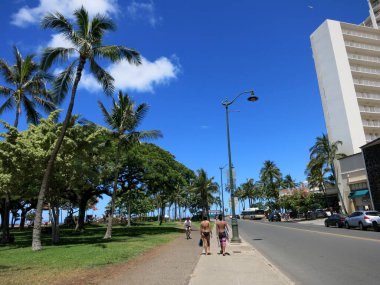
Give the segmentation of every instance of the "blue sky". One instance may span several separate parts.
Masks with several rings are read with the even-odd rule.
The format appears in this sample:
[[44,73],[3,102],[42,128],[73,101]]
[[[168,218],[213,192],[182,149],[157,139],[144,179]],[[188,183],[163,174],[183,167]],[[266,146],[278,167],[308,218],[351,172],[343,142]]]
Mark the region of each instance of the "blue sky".
[[[65,45],[65,41],[50,31],[41,30],[39,24],[40,18],[48,12],[58,10],[69,18],[74,9],[83,4],[93,14],[99,12],[107,14],[116,21],[118,29],[106,36],[105,43],[125,45],[137,49],[144,58],[144,64],[138,68],[131,67],[124,63],[112,65],[108,63],[104,65],[116,79],[115,86],[129,93],[137,103],[147,102],[151,108],[141,129],[160,129],[165,136],[155,143],[174,154],[178,160],[193,170],[203,168],[219,182],[220,178],[219,168],[227,163],[227,148],[225,114],[221,101],[227,97],[231,99],[242,91],[253,89],[260,100],[252,104],[241,97],[231,106],[231,110],[239,110],[230,114],[232,158],[236,171],[238,185],[249,178],[257,179],[264,160],[273,160],[284,174],[291,174],[298,182],[305,179],[304,171],[308,158],[308,150],[317,136],[326,132],[309,36],[326,18],[352,23],[361,23],[368,15],[368,5],[366,0],[292,0],[288,1],[230,0],[195,0],[189,1],[167,0],[162,1],[90,0],[11,0],[0,2],[0,20],[1,32],[0,57],[12,61],[12,45],[17,45],[23,54],[36,53],[46,45]],[[78,93],[74,112],[102,125],[102,119],[96,101],[110,102],[93,81],[92,77],[85,73]],[[10,112],[1,115],[1,119],[13,122],[14,114]],[[19,129],[27,128],[24,117]]]

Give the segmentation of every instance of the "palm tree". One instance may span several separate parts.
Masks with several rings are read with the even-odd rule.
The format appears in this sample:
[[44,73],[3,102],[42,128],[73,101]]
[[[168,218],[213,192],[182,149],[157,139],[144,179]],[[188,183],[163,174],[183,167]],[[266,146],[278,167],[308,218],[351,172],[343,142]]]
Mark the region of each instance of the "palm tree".
[[61,132],[51,153],[49,158],[40,189],[34,224],[32,250],[41,250],[41,230],[42,210],[45,194],[48,188],[55,161],[64,138],[71,116],[74,105],[77,89],[86,63],[89,62],[91,72],[102,86],[104,91],[108,95],[112,95],[114,90],[113,79],[96,61],[96,59],[108,59],[112,62],[127,59],[130,63],[137,64],[141,63],[140,57],[138,52],[123,46],[117,45],[112,45],[104,46],[102,42],[103,37],[106,32],[115,30],[115,26],[112,20],[103,15],[97,15],[90,20],[88,12],[82,7],[74,12],[75,21],[75,25],[71,24],[61,13],[48,14],[42,21],[42,28],[51,28],[59,32],[68,40],[72,43],[73,48],[47,48],[43,51],[42,60],[42,67],[45,71],[58,61],[65,61],[75,54],[79,55],[67,66],[67,68],[59,74],[54,82],[54,92],[59,101],[62,101],[71,86],[71,95],[69,104],[65,118],[62,125]]
[[282,182],[282,186],[285,188],[291,189],[296,187],[297,185],[297,184],[293,178],[292,178],[290,174],[289,174],[285,176]]
[[248,198],[249,206],[250,209],[251,205],[253,205],[253,201],[260,197],[255,197],[255,189],[254,180],[252,179],[246,179],[248,180],[244,183],[242,183],[240,187],[241,187],[245,194],[244,196],[247,198]]
[[4,103],[0,106],[0,115],[6,110],[15,108],[16,112],[15,116],[14,127],[17,128],[19,123],[19,118],[23,108],[26,113],[26,118],[29,123],[37,124],[42,117],[36,108],[40,107],[45,110],[43,111],[50,112],[55,109],[55,104],[54,106],[52,95],[46,88],[46,82],[51,77],[40,69],[38,64],[33,61],[35,55],[27,55],[24,59],[15,45],[13,51],[15,59],[15,65],[9,65],[4,59],[0,59],[0,71],[7,86],[0,86],[0,95],[3,95],[6,99]]
[[[309,149],[310,155],[310,160],[307,166],[307,170],[306,171],[311,182],[319,184],[318,186],[321,186],[326,198],[326,186],[325,188],[326,175],[328,175],[329,179],[332,183],[336,184],[336,173],[334,165],[334,162],[338,159],[345,157],[346,155],[342,153],[338,153],[339,145],[342,145],[342,141],[337,141],[330,143],[327,135],[322,133],[322,136],[316,138],[315,144]],[[346,214],[347,212],[344,201],[338,188],[338,193],[340,200],[342,203],[343,210]]]
[[263,162],[265,163],[261,169],[260,174],[260,179],[266,191],[266,198],[273,198],[277,200],[279,196],[279,192],[277,190],[279,186],[282,179],[282,175],[279,169],[273,161],[267,160]]
[[206,171],[203,169],[201,169],[197,171],[197,175],[193,183],[193,188],[194,192],[198,195],[203,216],[205,216],[209,217],[209,209],[212,204],[213,204],[214,200],[213,194],[218,192],[218,185],[213,181],[214,177],[208,178]]
[[111,205],[106,233],[104,238],[109,240],[112,236],[112,219],[115,208],[115,203],[118,186],[118,181],[119,173],[122,167],[120,164],[120,158],[123,147],[128,146],[143,139],[157,138],[162,136],[161,132],[157,130],[147,131],[136,131],[146,114],[149,108],[146,104],[141,104],[135,107],[135,103],[129,98],[127,94],[123,94],[120,90],[118,96],[118,101],[113,100],[112,111],[108,112],[104,105],[100,101],[98,102],[103,115],[104,119],[116,141],[116,150],[114,160],[115,164],[114,169],[113,192],[112,193]]

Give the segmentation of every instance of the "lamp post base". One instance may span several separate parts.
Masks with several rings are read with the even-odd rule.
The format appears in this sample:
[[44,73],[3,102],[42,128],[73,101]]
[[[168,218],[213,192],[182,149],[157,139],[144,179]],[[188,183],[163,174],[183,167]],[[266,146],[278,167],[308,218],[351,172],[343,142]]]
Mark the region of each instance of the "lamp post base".
[[231,243],[241,243],[241,240],[239,236],[238,230],[238,226],[236,217],[232,217],[231,223],[232,229],[232,234]]

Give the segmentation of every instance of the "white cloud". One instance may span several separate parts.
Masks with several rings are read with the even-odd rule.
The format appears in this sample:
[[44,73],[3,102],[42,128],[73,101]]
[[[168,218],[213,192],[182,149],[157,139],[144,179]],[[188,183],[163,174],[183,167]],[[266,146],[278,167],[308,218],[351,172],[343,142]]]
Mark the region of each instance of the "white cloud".
[[147,21],[148,21],[151,26],[155,27],[158,22],[162,20],[162,18],[157,16],[155,12],[155,6],[152,0],[144,3],[133,1],[132,2],[127,8],[128,15],[133,19],[138,20],[136,19],[141,19]]
[[51,36],[51,40],[49,42],[46,46],[49,47],[57,47],[70,48],[74,47],[72,43],[68,40],[61,34],[55,34]]
[[132,65],[125,61],[113,64],[107,69],[114,78],[115,80],[115,87],[118,89],[128,89],[143,92],[154,92],[154,86],[157,85],[167,84],[171,79],[175,79],[180,68],[179,66],[174,64],[167,57],[162,57],[153,62],[149,62],[146,58],[142,58],[142,64],[138,66]]
[[[172,80],[176,78],[180,68],[179,64],[175,64],[165,57],[161,57],[155,61],[151,62],[144,58],[142,58],[142,64],[138,66],[132,65],[126,61],[122,61],[118,63],[111,64],[111,65],[105,69],[112,75],[115,80],[115,86],[116,90],[130,90],[140,92],[149,92],[153,93],[155,86],[168,84],[170,80]],[[85,89],[90,92],[97,92],[102,89],[93,76],[94,75],[83,73],[79,87]],[[174,56],[174,62],[176,59]]]
[[84,71],[82,74],[82,76],[79,85],[79,89],[84,89],[88,91],[93,93],[101,91],[102,89],[100,85],[92,74],[88,74]]
[[39,0],[39,5],[35,7],[24,6],[16,13],[12,15],[12,24],[20,27],[24,27],[31,24],[38,24],[41,20],[47,13],[54,12],[58,11],[66,17],[71,18],[73,17],[73,11],[83,6],[85,6],[91,17],[92,16],[98,13],[103,14],[116,14],[118,9],[117,4],[117,0]]

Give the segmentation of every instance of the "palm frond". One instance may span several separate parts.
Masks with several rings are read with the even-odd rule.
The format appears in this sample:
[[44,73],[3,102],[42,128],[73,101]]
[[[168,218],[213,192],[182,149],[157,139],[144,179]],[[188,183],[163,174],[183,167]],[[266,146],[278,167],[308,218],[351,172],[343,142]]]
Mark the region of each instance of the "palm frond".
[[44,29],[51,28],[56,30],[61,33],[65,34],[70,33],[73,31],[73,27],[69,21],[60,13],[58,12],[54,12],[56,13],[49,13],[42,19],[41,23],[41,27]]
[[114,91],[114,84],[113,86],[114,79],[110,74],[105,71],[102,67],[98,65],[94,59],[90,59],[90,68],[92,72],[95,76],[97,80],[101,85],[105,94],[111,97]]
[[111,45],[107,46],[102,46],[94,48],[94,54],[99,57],[104,58],[106,58],[112,61],[112,62],[116,62],[125,59],[127,59],[129,63],[137,65],[141,65],[141,59],[140,55],[136,50],[122,46],[118,45]]
[[62,62],[66,61],[69,57],[71,55],[75,52],[75,48],[67,48],[59,47],[57,48],[45,48],[42,53],[41,64],[41,69],[45,71],[49,69],[56,61]]
[[58,74],[56,78],[53,83],[54,103],[58,104],[62,102],[69,89],[73,82],[75,72],[74,69],[75,65],[77,61],[73,61],[65,70]]
[[11,94],[13,90],[10,88],[4,86],[0,86],[0,94],[3,95],[9,95]]
[[41,96],[34,95],[32,96],[34,101],[35,102],[43,108],[45,112],[50,112],[56,109],[56,105],[50,100],[47,100],[41,97]]
[[14,106],[14,102],[13,97],[11,97],[7,99],[0,107],[0,116],[4,111],[12,109]]
[[12,83],[13,75],[12,69],[4,59],[0,59],[0,72],[3,76],[6,82],[11,83]]
[[102,15],[97,15],[92,19],[91,24],[91,28],[90,33],[92,37],[94,42],[92,43],[99,45],[103,36],[106,31],[113,31],[117,28],[112,20],[112,19]]
[[[101,101],[98,101],[98,104],[101,110],[103,116],[106,123],[111,129],[115,129],[114,121],[112,116],[113,115],[109,113]],[[117,130],[117,125],[116,128]]]
[[86,39],[88,37],[89,31],[89,16],[87,11],[82,5],[82,7],[74,11],[74,15],[76,20],[76,24],[78,25],[79,30],[79,34],[81,37]]
[[147,103],[143,103],[139,105],[138,105],[135,112],[135,116],[134,117],[136,118],[135,127],[139,126],[142,121],[146,115],[149,110],[149,105],[145,104]]
[[35,103],[31,101],[25,96],[23,96],[22,99],[23,106],[26,112],[27,120],[29,123],[38,124],[41,117],[41,115],[37,112],[36,108]]
[[21,70],[23,61],[21,54],[15,45],[14,47],[13,45],[13,51],[16,62],[15,66],[18,72],[18,74],[21,74]]

